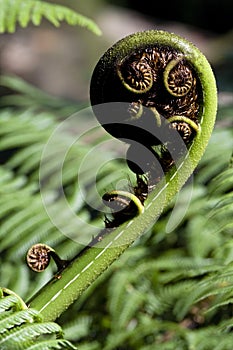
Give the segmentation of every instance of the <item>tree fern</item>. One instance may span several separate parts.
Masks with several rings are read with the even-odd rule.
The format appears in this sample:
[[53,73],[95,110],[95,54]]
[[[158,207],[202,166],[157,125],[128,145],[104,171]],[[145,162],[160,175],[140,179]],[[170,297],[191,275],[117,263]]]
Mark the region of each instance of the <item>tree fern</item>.
[[65,21],[70,25],[77,25],[85,27],[94,33],[100,35],[100,30],[96,24],[90,19],[66,7],[60,5],[47,3],[42,1],[36,0],[1,0],[0,3],[1,10],[0,21],[0,33],[8,32],[11,33],[15,32],[17,23],[23,28],[27,27],[30,21],[37,26],[41,23],[42,19],[45,18],[55,26],[58,27],[61,21]]
[[[102,349],[137,350],[185,350],[189,349],[208,350],[231,350],[233,341],[232,332],[232,268],[233,254],[232,231],[232,168],[227,167],[233,148],[232,129],[223,127],[215,130],[208,148],[194,176],[192,199],[188,208],[183,214],[183,218],[171,231],[167,230],[167,223],[173,210],[174,200],[166,209],[158,222],[97,280],[60,319],[66,338],[75,342],[80,350],[98,350]],[[25,297],[33,295],[52,275],[53,267],[43,273],[36,276],[27,269],[24,258],[26,251],[31,244],[40,241],[50,244],[60,252],[64,258],[71,258],[81,248],[74,241],[61,234],[49,219],[41,201],[38,184],[39,174],[39,165],[43,149],[50,135],[58,125],[59,117],[67,115],[67,111],[76,109],[65,101],[59,102],[32,89],[21,81],[15,88],[17,94],[3,99],[2,106],[14,106],[18,108],[2,109],[0,123],[1,142],[0,191],[1,212],[0,245],[1,283],[19,292]],[[54,338],[62,332],[60,327],[51,323],[43,324],[39,314],[32,309],[23,307],[17,296],[11,295],[0,299],[0,329],[11,349],[17,330],[25,349],[63,349],[71,346],[66,340]],[[89,228],[85,223],[103,224],[101,215],[96,219],[90,210],[80,198],[80,191],[77,184],[76,169],[80,161],[93,145],[104,139],[103,134],[99,137],[93,134],[89,138],[89,144],[74,146],[66,156],[63,184],[68,200],[79,215],[87,219],[83,225],[73,227],[74,231],[89,236]],[[57,154],[55,149],[45,167],[44,175],[52,180],[47,190],[54,205],[54,210],[59,216],[63,210],[58,196],[60,188],[52,171]],[[120,177],[117,171],[120,166],[125,176],[127,172],[123,162],[116,161],[106,171],[102,171],[98,176],[100,192],[113,185]],[[98,153],[87,169],[85,180],[85,194],[94,201],[90,174],[94,162],[102,162],[105,158]],[[180,195],[180,206],[181,212],[186,198],[192,189],[188,185]],[[59,140],[58,144],[65,145],[70,133],[65,133]],[[15,80],[4,78],[4,85],[13,87]],[[27,337],[32,329],[38,340]],[[88,120],[77,119],[79,126]],[[18,95],[22,89],[23,95]]]

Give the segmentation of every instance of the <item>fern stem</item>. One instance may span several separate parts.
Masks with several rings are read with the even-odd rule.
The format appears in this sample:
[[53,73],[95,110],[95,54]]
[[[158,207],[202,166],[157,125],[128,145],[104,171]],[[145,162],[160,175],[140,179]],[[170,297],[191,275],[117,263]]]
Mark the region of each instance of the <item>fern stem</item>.
[[[127,54],[142,43],[147,44],[161,43],[163,45],[169,45],[181,51],[190,62],[196,71],[201,83],[203,98],[202,114],[200,120],[199,130],[194,139],[185,158],[180,161],[177,169],[172,169],[150,194],[146,202],[144,213],[107,234],[98,242],[93,246],[84,250],[82,254],[78,254],[70,263],[70,264],[53,277],[29,302],[30,306],[38,310],[43,316],[45,320],[54,320],[72,304],[86,289],[101,274],[137,239],[151,226],[155,223],[164,208],[181,188],[195,169],[204,152],[210,138],[214,125],[217,107],[217,101],[216,84],[212,70],[204,55],[193,45],[184,39],[176,35],[158,31],[147,31],[149,32],[138,33],[122,40],[114,46],[110,52],[111,54],[107,59],[111,61],[114,57],[114,53],[119,52],[121,56]],[[102,62],[104,67],[108,63]]]

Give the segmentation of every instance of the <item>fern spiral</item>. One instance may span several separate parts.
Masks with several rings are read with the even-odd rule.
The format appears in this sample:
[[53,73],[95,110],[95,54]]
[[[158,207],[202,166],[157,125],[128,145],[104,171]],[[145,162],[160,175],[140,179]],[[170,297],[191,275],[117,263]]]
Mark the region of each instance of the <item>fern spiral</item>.
[[91,31],[97,35],[101,34],[99,27],[90,19],[65,6],[54,4],[48,2],[35,0],[0,0],[1,13],[0,24],[0,33],[8,32],[11,33],[15,32],[17,24],[18,24],[23,28],[27,27],[30,22],[37,26],[41,24],[42,18],[45,18],[56,27],[60,26],[61,21],[64,21],[70,25],[78,25],[86,28]]
[[[77,254],[71,261],[60,273],[61,278],[54,277],[30,301],[31,305],[42,313],[44,319],[49,320],[56,318],[74,302],[93,281],[101,274],[158,219],[164,208],[168,205],[190,176],[200,160],[209,141],[214,126],[217,107],[217,95],[215,79],[210,65],[205,57],[195,46],[179,36],[161,31],[148,31],[134,34],[122,39],[106,52],[97,64],[92,77],[90,91],[91,102],[94,113],[101,124],[110,134],[127,142],[134,152],[135,143],[143,146],[141,174],[136,171],[137,184],[133,188],[132,193],[109,192],[107,196],[109,203],[121,208],[123,203],[130,206],[133,212],[141,215],[111,231],[82,252]],[[148,158],[143,156],[144,150],[151,153],[154,157]]]
[[[200,77],[199,67],[195,65],[196,49],[184,39],[169,33],[158,31],[146,31],[131,35],[119,41],[104,54],[97,64],[92,77],[90,92],[91,102],[97,118],[107,131],[115,137],[138,141],[142,144],[153,146],[166,141],[160,139],[159,134],[164,132],[162,127],[167,120],[181,135],[186,128],[184,140],[187,145],[198,131],[204,103],[203,89]],[[106,113],[100,113],[94,109],[96,105],[111,102],[126,102],[126,106],[119,106],[119,110],[115,112],[113,117]],[[178,127],[181,122],[183,127]]]
[[[179,36],[166,32],[153,30],[133,34],[122,39],[106,51],[97,64],[93,73],[90,90],[90,97],[94,112],[101,125],[113,136],[130,144],[126,159],[130,168],[136,174],[138,183],[140,175],[146,175],[148,182],[147,194],[151,192],[162,178],[168,174],[178,163],[182,159],[188,157],[189,151],[193,146],[193,142],[201,132],[204,114],[211,98],[210,94],[206,95],[206,88],[202,79],[203,71],[210,68],[206,59],[195,46]],[[210,70],[210,77],[213,81],[214,89],[214,76]],[[99,108],[100,104],[107,107]],[[127,210],[130,212],[130,205]],[[211,92],[216,95],[216,91]]]
[[45,244],[38,243],[34,245],[28,250],[26,257],[26,260],[28,267],[32,270],[36,272],[42,272],[48,267],[50,263],[51,257],[53,258],[57,266],[58,270],[65,267],[68,263],[68,261],[60,259],[60,258],[57,254],[52,248]]

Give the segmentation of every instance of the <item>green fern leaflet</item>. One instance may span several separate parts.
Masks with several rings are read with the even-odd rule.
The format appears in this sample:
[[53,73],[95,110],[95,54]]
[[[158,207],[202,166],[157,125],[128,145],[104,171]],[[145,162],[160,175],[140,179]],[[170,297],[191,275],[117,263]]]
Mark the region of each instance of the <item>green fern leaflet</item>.
[[38,311],[26,307],[20,298],[14,293],[6,289],[0,289],[0,348],[6,350],[10,349],[27,350],[68,349],[77,349],[71,343],[63,339],[61,326],[53,322],[43,322],[41,317]]
[[90,19],[66,7],[60,5],[43,2],[36,0],[0,0],[0,33],[8,32],[13,33],[15,32],[17,23],[24,28],[28,26],[29,22],[31,22],[36,26],[40,25],[42,19],[46,19],[56,27],[59,26],[61,21],[64,21],[70,25],[78,25],[86,28],[94,33],[94,34],[99,35],[101,34],[99,27]]

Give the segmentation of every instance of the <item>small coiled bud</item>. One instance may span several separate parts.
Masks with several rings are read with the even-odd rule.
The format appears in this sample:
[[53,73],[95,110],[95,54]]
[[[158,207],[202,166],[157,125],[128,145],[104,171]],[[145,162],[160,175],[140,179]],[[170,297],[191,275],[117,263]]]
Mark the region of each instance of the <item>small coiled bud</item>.
[[26,258],[27,265],[28,265],[30,269],[36,272],[43,272],[49,265],[51,258],[52,257],[56,264],[58,269],[59,270],[64,267],[68,264],[68,260],[62,260],[52,248],[45,244],[39,243],[37,243],[30,248],[27,253]]

